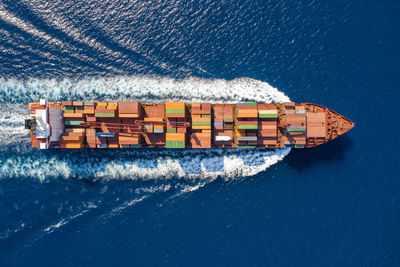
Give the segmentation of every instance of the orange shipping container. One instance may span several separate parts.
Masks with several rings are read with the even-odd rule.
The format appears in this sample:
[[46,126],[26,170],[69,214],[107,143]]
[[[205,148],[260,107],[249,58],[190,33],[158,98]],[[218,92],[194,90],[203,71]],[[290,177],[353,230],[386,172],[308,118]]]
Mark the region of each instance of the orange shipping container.
[[[195,125],[190,128],[195,129],[199,129],[210,130],[211,128],[211,126],[209,125]],[[222,127],[221,128],[222,130]]]
[[83,114],[81,113],[65,113],[63,114],[64,118],[79,118],[83,117]]
[[83,148],[83,144],[81,143],[66,143],[64,144],[60,144],[60,147],[63,148],[69,148],[78,149]]
[[144,121],[157,122],[163,122],[163,118],[144,118]]
[[119,144],[109,144],[109,146],[107,147],[112,148],[119,148]]
[[120,113],[117,115],[121,118],[139,118],[139,114],[122,114]]
[[185,103],[183,102],[166,102],[165,104],[165,108],[168,110],[178,110],[185,109]]
[[185,139],[185,133],[166,133],[166,140],[169,141],[184,141]]

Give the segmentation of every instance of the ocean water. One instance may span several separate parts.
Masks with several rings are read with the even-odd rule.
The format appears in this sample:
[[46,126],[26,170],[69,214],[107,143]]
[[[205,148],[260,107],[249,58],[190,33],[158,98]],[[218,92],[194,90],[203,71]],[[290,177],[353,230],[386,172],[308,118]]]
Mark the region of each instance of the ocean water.
[[[398,101],[400,78],[399,1],[138,1],[0,0],[0,266],[400,266],[400,187],[397,133],[400,129]],[[23,127],[28,102],[41,97],[57,100],[70,99],[115,101],[134,100],[161,102],[168,100],[211,102],[313,102],[329,107],[354,121],[356,125],[349,133],[328,144],[309,150],[284,149],[171,151],[165,150],[40,151],[29,148],[29,137]]]

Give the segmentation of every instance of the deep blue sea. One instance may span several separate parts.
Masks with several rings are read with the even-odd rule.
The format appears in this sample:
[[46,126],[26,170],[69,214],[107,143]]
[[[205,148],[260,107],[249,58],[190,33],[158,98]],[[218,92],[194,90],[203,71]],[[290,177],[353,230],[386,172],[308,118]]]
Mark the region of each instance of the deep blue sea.
[[[399,148],[400,118],[399,99],[400,69],[400,2],[391,0],[281,1],[146,1],[0,0],[0,266],[400,266],[400,203]],[[157,150],[44,151],[31,149],[27,132],[23,128],[24,118],[29,112],[26,104],[42,97],[57,101],[68,99],[118,101],[127,99],[159,102],[169,100],[220,102],[258,101],[265,102],[293,101],[318,103],[337,111],[355,122],[355,128],[331,143],[309,150],[235,150],[179,151]]]

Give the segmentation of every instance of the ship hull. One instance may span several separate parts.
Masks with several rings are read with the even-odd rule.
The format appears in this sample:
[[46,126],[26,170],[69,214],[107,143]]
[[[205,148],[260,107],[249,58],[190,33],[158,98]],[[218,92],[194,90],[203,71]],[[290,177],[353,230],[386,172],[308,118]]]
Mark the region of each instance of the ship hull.
[[225,148],[281,148],[289,146],[297,148],[308,148],[323,144],[338,137],[354,127],[354,123],[337,112],[319,105],[308,103],[297,104],[292,102],[268,104],[258,103],[222,104],[171,102],[156,104],[133,102],[88,102],[74,101],[52,102],[42,99],[38,102],[30,103],[30,118],[26,120],[25,128],[30,129],[32,143],[32,147],[45,149],[50,148],[80,149],[87,148],[138,148],[155,147],[177,149],[190,148],[194,149]]

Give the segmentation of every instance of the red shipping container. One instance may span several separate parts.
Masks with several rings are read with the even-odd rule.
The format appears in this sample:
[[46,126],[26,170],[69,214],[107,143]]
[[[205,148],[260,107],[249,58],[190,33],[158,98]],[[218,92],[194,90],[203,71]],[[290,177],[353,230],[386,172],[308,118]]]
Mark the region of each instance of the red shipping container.
[[119,102],[119,113],[128,114],[134,114],[139,113],[139,103],[137,102]]

